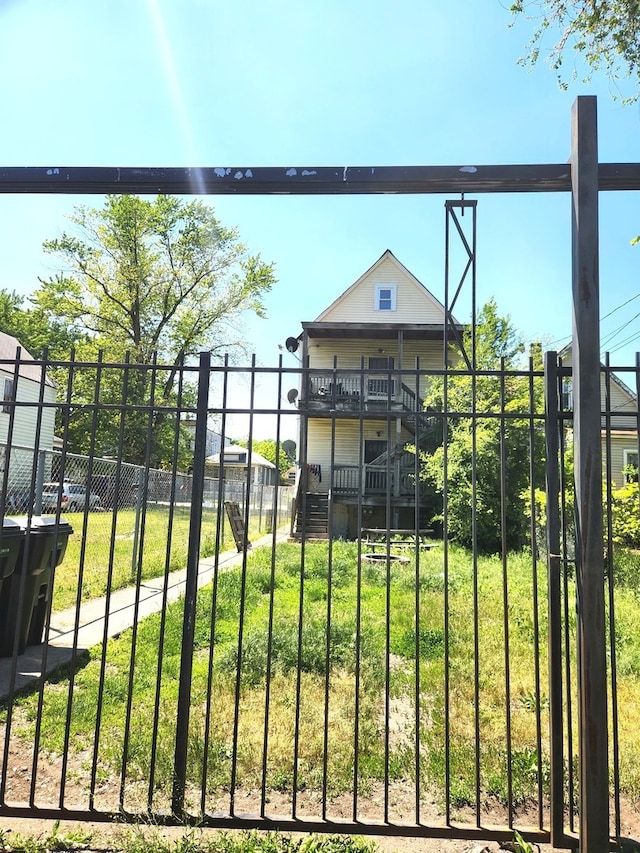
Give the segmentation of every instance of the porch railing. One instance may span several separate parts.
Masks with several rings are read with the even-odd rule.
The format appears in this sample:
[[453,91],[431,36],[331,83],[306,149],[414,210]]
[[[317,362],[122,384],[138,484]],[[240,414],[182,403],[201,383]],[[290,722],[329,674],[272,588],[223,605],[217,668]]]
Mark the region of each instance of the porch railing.
[[373,465],[369,464],[362,467],[348,466],[336,466],[333,472],[332,487],[335,494],[344,495],[359,495],[361,488],[363,495],[377,495],[386,494],[388,489],[392,495],[413,495],[415,491],[415,479],[409,471],[401,471],[399,475],[393,470],[389,470],[386,465]]
[[404,410],[412,412],[423,411],[423,401],[410,387],[403,382],[401,374],[371,373],[367,371],[349,374],[314,374],[310,376],[307,388],[307,399],[316,401],[331,400],[346,402],[358,401],[387,402],[401,405]]

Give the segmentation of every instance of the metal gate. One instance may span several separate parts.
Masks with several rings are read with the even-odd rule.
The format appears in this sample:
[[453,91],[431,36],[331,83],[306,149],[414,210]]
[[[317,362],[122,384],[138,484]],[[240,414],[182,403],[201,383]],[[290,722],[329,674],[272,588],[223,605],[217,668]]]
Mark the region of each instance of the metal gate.
[[[113,469],[109,504],[90,501],[91,483],[106,470],[98,456],[60,458],[55,476],[87,483],[86,504],[43,532],[27,498],[22,502],[28,554],[44,556],[44,567],[6,577],[0,596],[11,589],[18,616],[14,636],[4,636],[0,669],[4,706],[0,814],[100,820],[149,820],[164,823],[486,839],[511,839],[516,828],[530,839],[569,845],[575,837],[576,759],[575,551],[566,500],[571,491],[562,466],[572,414],[566,407],[569,370],[548,353],[544,371],[533,363],[518,370],[434,372],[427,378],[448,388],[450,407],[427,415],[415,396],[416,445],[413,454],[413,524],[398,530],[393,516],[392,454],[376,464],[386,468],[387,494],[375,497],[384,521],[370,524],[370,501],[356,494],[359,534],[351,542],[336,538],[332,529],[346,495],[329,493],[327,536],[291,533],[291,513],[304,511],[305,497],[292,504],[292,486],[265,492],[248,473],[236,498],[248,537],[240,551],[225,521],[225,478],[207,479],[206,434],[209,415],[219,414],[223,441],[231,416],[246,416],[250,448],[256,419],[271,414],[278,443],[292,417],[304,423],[314,413],[279,403],[283,381],[314,382],[311,368],[212,367],[206,354],[197,368],[182,367],[181,383],[193,376],[200,391],[196,407],[175,405],[176,429],[186,413],[197,419],[193,475],[179,473],[177,452],[164,485],[143,466],[136,490],[120,466]],[[69,397],[57,404],[69,424],[79,416],[95,424],[102,404],[75,406],[73,386],[98,366],[67,364]],[[151,460],[153,440],[143,427],[153,422],[158,407],[150,401],[116,407],[123,435],[135,421],[149,437],[146,454]],[[252,389],[261,377],[275,376],[274,405],[257,407],[252,391],[225,403],[238,371],[249,380],[237,386]],[[443,469],[436,526],[422,514],[434,495],[422,474],[428,452]],[[10,443],[5,450],[4,506],[15,471]],[[34,454],[27,495],[37,493],[43,460]],[[402,368],[402,380],[410,388],[426,378],[422,367]],[[467,482],[456,459],[462,437],[470,441]],[[392,429],[399,412],[390,407],[374,414]],[[340,411],[330,416],[333,466]],[[364,410],[351,416],[362,435],[370,415]],[[3,546],[10,548],[12,515],[5,515]],[[42,536],[59,562],[50,574]],[[620,835],[620,780],[613,791]],[[34,629],[32,609],[37,599],[45,605]],[[468,506],[468,528],[458,504]]]
[[[252,181],[237,182],[233,169],[201,169],[201,186],[207,193],[518,192],[571,192],[573,207],[573,380],[575,469],[570,475],[560,463],[570,414],[558,403],[565,391],[547,357],[547,410],[538,410],[539,369],[483,373],[468,359],[472,404],[459,411],[450,405],[447,366],[442,410],[423,423],[417,406],[415,469],[403,470],[388,426],[386,476],[375,479],[386,506],[413,481],[417,508],[421,494],[420,428],[441,430],[442,446],[466,423],[472,461],[469,477],[451,481],[454,457],[443,451],[441,560],[424,536],[424,518],[400,529],[388,512],[382,525],[384,551],[356,499],[357,538],[348,545],[332,537],[337,495],[312,506],[305,491],[294,509],[327,518],[328,538],[318,545],[303,529],[298,542],[279,543],[281,491],[272,492],[268,547],[226,559],[223,474],[213,487],[205,473],[207,386],[212,372],[221,380],[214,407],[226,435],[226,419],[246,413],[251,451],[257,366],[248,367],[250,398],[244,407],[228,394],[230,367],[211,368],[205,356],[198,369],[198,406],[190,407],[179,396],[161,411],[177,424],[184,413],[198,418],[193,476],[178,466],[178,429],[168,489],[158,497],[149,463],[153,454],[156,364],[143,366],[149,397],[131,408],[126,393],[110,410],[119,426],[110,448],[120,452],[131,416],[147,458],[133,493],[123,491],[122,465],[109,480],[108,537],[98,548],[104,577],[96,587],[87,567],[92,543],[98,540],[91,481],[100,463],[92,437],[87,458],[84,512],[72,518],[73,535],[59,525],[32,525],[45,472],[34,453],[23,523],[3,526],[3,588],[10,589],[15,638],[29,624],[26,640],[36,638],[43,618],[46,643],[27,661],[19,651],[22,640],[5,637],[5,713],[0,799],[0,813],[100,819],[153,817],[157,821],[477,838],[509,838],[513,827],[533,823],[527,837],[560,845],[579,842],[586,852],[605,849],[609,832],[609,772],[611,768],[616,837],[624,833],[621,804],[626,787],[618,697],[622,677],[635,678],[636,666],[627,657],[623,673],[615,664],[624,649],[614,614],[627,567],[620,569],[610,477],[606,479],[607,512],[601,510],[603,441],[607,476],[613,460],[612,407],[600,400],[598,312],[598,191],[640,188],[638,164],[598,164],[595,99],[580,98],[573,111],[571,165],[368,169],[246,170]],[[1,192],[193,192],[190,169],[2,169]],[[467,528],[472,544],[485,536],[483,482],[494,482],[492,518],[501,536],[493,564],[474,546],[460,560],[448,537],[460,493],[470,496]],[[530,466],[528,498],[530,531],[513,524],[513,458]],[[549,584],[540,564],[538,470],[546,428],[548,475],[545,511]],[[21,403],[8,400],[9,432],[3,460],[2,506],[9,509],[15,415]],[[86,435],[97,435],[99,383],[106,365],[60,367],[89,373],[96,384],[95,402],[82,407]],[[78,533],[77,574],[57,607],[64,561],[53,567]],[[26,407],[38,415],[33,448],[52,406],[43,382]],[[475,391],[486,378],[497,388],[497,404],[479,410]],[[75,412],[72,381],[58,411],[64,431]],[[63,449],[57,477],[76,479],[81,468]],[[246,530],[250,532],[255,490],[248,477],[243,495]],[[485,471],[475,467],[484,440],[498,442]],[[29,572],[10,572],[11,563],[39,554],[43,560]],[[279,447],[281,419],[293,414],[280,406],[280,383],[273,415]],[[512,408],[510,390],[513,385],[530,387],[523,406]],[[99,645],[84,640],[84,621],[100,625]],[[336,472],[332,450],[329,479],[351,489],[350,476]],[[339,416],[328,418],[332,447],[337,445]],[[288,370],[279,364],[279,384],[289,371],[309,380],[305,367]],[[404,551],[390,532],[414,533]],[[66,667],[58,680],[39,675],[59,665]],[[165,548],[151,563],[146,558],[159,539]],[[135,367],[119,365],[125,389]],[[519,458],[510,456],[515,432],[522,443]],[[522,648],[529,654],[527,668],[515,667]],[[175,372],[188,382],[194,371],[184,365]],[[115,623],[120,608],[132,614],[128,622]],[[457,593],[470,588],[461,613]],[[98,601],[97,614],[85,609],[85,601]],[[521,563],[525,547],[530,549],[527,571]],[[392,368],[380,393],[392,388]],[[22,558],[11,550],[21,538]],[[552,732],[547,753],[547,714]],[[68,646],[55,642],[66,631]],[[452,312],[456,291],[446,301]]]

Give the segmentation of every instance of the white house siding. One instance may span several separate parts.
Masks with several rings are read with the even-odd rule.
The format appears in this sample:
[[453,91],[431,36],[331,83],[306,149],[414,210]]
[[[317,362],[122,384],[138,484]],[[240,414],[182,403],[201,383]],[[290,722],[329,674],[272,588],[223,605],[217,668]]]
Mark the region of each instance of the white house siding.
[[603,465],[605,472],[606,468],[607,451],[610,456],[611,481],[615,488],[619,488],[626,484],[626,480],[623,470],[625,464],[624,457],[625,455],[624,450],[638,452],[638,440],[636,432],[626,432],[618,431],[609,435],[609,442],[605,432],[602,436],[602,443]]
[[[610,382],[610,424],[613,429],[636,429],[637,423],[636,417],[637,413],[637,405],[635,399],[629,397],[629,394],[614,381]],[[601,410],[606,412],[606,391],[604,377],[601,389]]]
[[[356,322],[361,323],[442,324],[444,317],[443,306],[415,279],[404,271],[402,266],[390,256],[383,257],[380,262],[376,265],[317,318],[317,322]],[[396,303],[395,310],[385,311],[375,310],[376,285],[396,285]]]
[[[635,417],[637,413],[637,402],[633,393],[621,380],[619,381],[612,375],[609,384],[609,397],[610,425],[612,429],[622,429],[635,430],[637,425]],[[601,412],[607,412],[607,390],[606,375],[603,371],[601,375],[600,388]],[[570,348],[566,348],[561,354],[563,366],[572,367],[572,353]],[[605,417],[601,422],[605,425]]]
[[[17,382],[15,397],[17,403],[13,429],[13,445],[22,447],[33,448],[35,444],[38,416],[38,411],[36,407],[18,405],[22,403],[38,403],[40,392],[40,384],[20,375]],[[55,418],[55,406],[47,406],[42,409],[41,416],[40,437],[39,448],[44,449],[52,449],[53,445]],[[8,434],[10,413],[1,411],[2,404],[0,401],[0,443],[6,445]],[[44,402],[48,404],[55,404],[56,396],[54,387],[47,384],[44,388]],[[5,379],[14,379],[13,374],[0,370],[0,391],[4,390]]]
[[[331,420],[311,419],[309,423],[307,437],[307,463],[315,469],[316,473],[311,479],[312,491],[327,493],[330,486],[332,434]],[[333,461],[334,467],[345,466],[353,467],[362,465],[360,420],[336,420],[335,425],[335,439]],[[362,420],[362,440],[388,440],[388,424],[386,420]],[[391,419],[391,446],[413,441],[412,435],[404,428],[398,429],[398,422],[396,418]]]

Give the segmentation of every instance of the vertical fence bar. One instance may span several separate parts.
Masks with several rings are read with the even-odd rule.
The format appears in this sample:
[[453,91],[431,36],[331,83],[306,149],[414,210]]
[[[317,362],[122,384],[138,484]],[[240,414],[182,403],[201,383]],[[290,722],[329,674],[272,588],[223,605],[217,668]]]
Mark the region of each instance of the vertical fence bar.
[[569,579],[575,577],[575,533],[573,508],[568,494],[573,486],[566,462],[568,451],[568,441],[563,428],[559,436],[561,530],[561,549],[560,553],[561,581],[562,631],[564,663],[563,672],[565,696],[564,725],[566,744],[566,783],[567,787],[566,804],[568,808],[569,828],[572,833],[576,831],[576,790],[577,772],[574,766],[576,758],[574,729],[575,703],[575,689],[573,673],[575,668],[571,652],[573,646],[571,613],[575,611],[575,593],[571,594]]
[[244,520],[245,536],[242,547],[238,627],[237,664],[235,682],[233,726],[231,757],[230,799],[230,815],[235,815],[235,803],[238,769],[238,744],[239,740],[244,650],[245,624],[247,616],[247,562],[248,536],[250,517],[250,502],[253,494],[252,483],[252,461],[254,457],[253,444],[256,375],[256,358],[254,353],[251,361],[249,411],[249,429],[247,443],[247,461],[246,488],[244,508]]
[[209,384],[211,365],[211,352],[202,352],[199,360],[197,405],[192,490],[182,637],[180,675],[177,708],[176,740],[174,755],[174,771],[172,795],[172,812],[176,815],[183,813],[187,770],[187,757],[193,659],[199,554],[204,490]]
[[507,523],[507,469],[506,432],[507,428],[506,421],[505,358],[502,356],[500,363],[500,410],[499,433],[500,461],[500,483],[501,499],[500,503],[501,521],[501,553],[502,575],[503,619],[505,689],[505,734],[507,791],[508,826],[512,827],[514,815],[513,800],[512,757],[511,687],[510,656],[509,613],[508,560]]
[[605,496],[606,518],[605,528],[606,544],[606,580],[608,596],[608,634],[611,687],[611,740],[613,771],[612,775],[614,804],[614,830],[616,839],[620,839],[621,834],[620,811],[620,777],[618,725],[617,686],[616,627],[615,620],[615,548],[613,538],[613,519],[612,514],[613,496],[612,449],[611,433],[612,427],[612,402],[611,387],[612,373],[608,351],[605,357],[604,383],[605,399],[604,413],[605,419]]
[[472,427],[471,444],[472,448],[471,495],[472,543],[473,601],[473,609],[472,614],[473,624],[474,690],[474,725],[475,747],[475,805],[476,825],[480,827],[481,819],[481,792],[480,785],[481,763],[481,731],[480,708],[480,625],[479,604],[480,600],[479,589],[478,542],[478,522],[477,503],[478,489],[476,460],[477,456],[477,430],[478,426],[477,403],[477,374],[473,372],[471,378],[472,387],[471,392]]
[[[68,695],[61,774],[60,805],[63,806],[67,774],[67,767],[71,735],[72,715],[74,696],[76,665],[78,650],[78,637],[84,580],[84,573],[89,519],[86,505],[82,526],[76,599],[75,603],[74,636],[69,674]],[[93,393],[90,442],[89,447],[89,462],[86,480],[86,500],[88,501],[91,490],[99,409],[99,405],[103,366],[103,352],[99,350]],[[44,677],[43,677],[39,699],[39,708],[37,728],[38,732],[35,739],[36,748],[39,744],[41,713],[44,697]],[[47,609],[46,621],[46,637],[48,638],[53,596],[52,594]],[[42,667],[43,676],[47,670],[47,659],[48,643],[44,644]],[[32,786],[35,788],[36,775],[34,766]],[[41,488],[38,494],[43,494]]]
[[151,811],[154,797],[162,702],[162,687],[166,628],[168,609],[168,598],[171,569],[171,555],[176,505],[176,492],[181,433],[181,419],[184,384],[184,360],[181,355],[178,365],[178,383],[173,438],[171,476],[167,533],[167,540],[165,552],[164,575],[162,587],[162,602],[160,617],[157,664],[156,669],[156,684],[154,704],[147,795],[147,807]]
[[538,829],[544,829],[544,800],[541,702],[540,644],[539,591],[538,568],[539,557],[537,531],[537,509],[536,490],[539,485],[537,476],[538,454],[538,443],[536,439],[540,427],[535,418],[539,413],[537,388],[539,384],[536,378],[536,362],[539,370],[540,347],[536,347],[536,358],[529,357],[529,446],[530,458],[529,463],[530,493],[529,497],[531,520],[530,530],[532,562],[532,618],[534,634],[534,675],[536,710],[536,753],[538,757],[537,778],[538,812]]
[[602,503],[602,468],[601,437],[598,237],[598,161],[596,99],[590,96],[577,98],[572,113],[571,181],[572,185],[573,370],[574,382],[574,445],[576,496],[575,504],[576,520],[577,631],[579,656],[580,811],[580,842],[583,853],[607,850],[609,837],[607,691],[606,667]]
[[[442,498],[443,577],[444,581],[444,598],[443,602],[444,624],[444,668],[443,679],[444,701],[444,774],[445,820],[448,825],[451,819],[451,762],[450,739],[451,721],[449,695],[450,691],[450,656],[449,633],[449,548],[448,525],[448,421],[449,359],[447,330],[448,324],[446,322],[444,331],[443,358],[442,404],[443,489]],[[450,238],[449,211],[445,206],[445,266],[444,285],[445,309],[450,307],[450,290],[449,286],[450,270],[449,244]]]
[[229,358],[227,353],[224,358],[222,377],[222,393],[220,410],[214,407],[213,411],[220,413],[220,435],[219,464],[217,486],[215,548],[209,633],[210,639],[208,661],[206,702],[204,718],[204,733],[201,802],[201,811],[204,815],[206,807],[207,780],[209,764],[214,690],[216,643],[215,641],[218,615],[218,599],[220,568],[219,556],[223,548],[225,516],[224,506],[225,494],[224,471],[224,450],[227,432],[227,418],[229,383]]
[[330,704],[331,670],[331,637],[333,608],[333,511],[333,485],[335,477],[336,436],[335,397],[338,381],[338,359],[334,354],[332,375],[332,387],[334,415],[331,419],[330,431],[331,439],[329,471],[328,515],[327,520],[328,545],[327,560],[327,582],[324,681],[324,716],[322,778],[322,798],[321,809],[322,819],[326,821],[327,813],[329,758]]
[[[94,731],[89,799],[89,807],[93,810],[98,774],[102,727],[102,709],[105,692],[105,676],[107,669],[107,656],[113,579],[116,560],[116,537],[119,505],[120,501],[123,470],[121,465],[117,465],[115,474],[114,491],[114,502],[111,526],[111,532],[106,577],[106,589],[104,603],[104,614],[96,708],[96,722]],[[127,404],[130,381],[130,358],[127,352],[122,368],[121,385],[121,400],[118,412],[119,421],[118,432],[117,457],[121,458],[124,441]]]
[[422,430],[420,416],[420,358],[416,357],[414,366],[415,370],[413,389],[414,393],[415,447],[413,471],[414,481],[414,524],[416,532],[415,567],[414,581],[415,635],[414,695],[414,732],[415,814],[415,822],[419,825],[421,818],[421,748],[421,683],[420,670],[421,660],[420,649],[421,622],[420,615],[421,598],[420,577],[420,546],[421,540],[419,532],[421,526],[420,497],[420,442]]
[[[355,822],[358,817],[360,734],[361,650],[362,628],[362,560],[363,496],[363,480],[361,475],[358,479],[357,515],[357,565],[356,588],[355,637],[354,703],[353,780],[352,818]],[[360,356],[359,391],[358,450],[362,457],[364,446],[364,430],[363,407],[365,385],[364,370],[364,357]]]
[[[384,822],[389,822],[390,788],[390,735],[391,667],[391,642],[392,638],[391,629],[392,614],[391,589],[391,534],[390,529],[393,525],[391,514],[391,472],[389,452],[387,452],[385,479],[385,508],[386,530],[385,542],[386,546],[385,581],[385,611],[384,694],[384,793],[383,818]],[[387,387],[386,418],[386,436],[388,451],[391,446],[391,420],[390,383]]]
[[[260,807],[260,817],[265,816],[268,799],[268,777],[269,733],[271,705],[273,646],[273,634],[275,603],[276,575],[276,551],[278,535],[278,506],[280,491],[279,485],[273,489],[272,536],[270,566],[269,599],[265,685],[264,724],[263,732]],[[278,412],[276,422],[276,461],[280,483],[281,471],[280,466],[282,449],[281,438],[282,416],[280,410],[282,395],[283,360],[280,354],[278,364],[277,386],[276,397],[278,404]]]
[[550,751],[551,841],[553,847],[560,845],[564,829],[563,740],[562,677],[562,629],[560,551],[560,516],[559,505],[560,489],[559,470],[557,353],[552,351],[544,353],[545,389],[546,504],[547,521],[548,607],[548,632]]
[[[149,387],[149,404],[141,408],[141,417],[144,413],[147,419],[143,476],[144,486],[139,489],[143,494],[142,512],[136,519],[136,524],[140,524],[139,538],[136,547],[135,577],[131,577],[135,592],[132,621],[130,657],[122,752],[122,758],[119,801],[120,807],[124,809],[124,803],[130,742],[136,733],[131,731],[131,725],[134,718],[134,694],[136,686],[136,670],[138,653],[139,610],[140,604],[146,519],[147,513],[146,505],[149,495],[149,478],[151,451],[154,432],[155,408],[155,400],[157,384],[157,354],[154,352],[151,368],[151,377]],[[136,364],[134,385],[136,397],[140,403],[140,391],[146,393],[147,372],[149,367]]]

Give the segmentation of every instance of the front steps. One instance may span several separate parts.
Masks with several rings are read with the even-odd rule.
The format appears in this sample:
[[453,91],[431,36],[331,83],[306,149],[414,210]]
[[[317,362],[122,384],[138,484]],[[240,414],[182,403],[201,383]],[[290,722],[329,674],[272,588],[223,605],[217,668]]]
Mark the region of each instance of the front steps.
[[295,530],[293,538],[298,541],[302,539],[328,539],[328,494],[308,493],[300,499],[297,509]]

